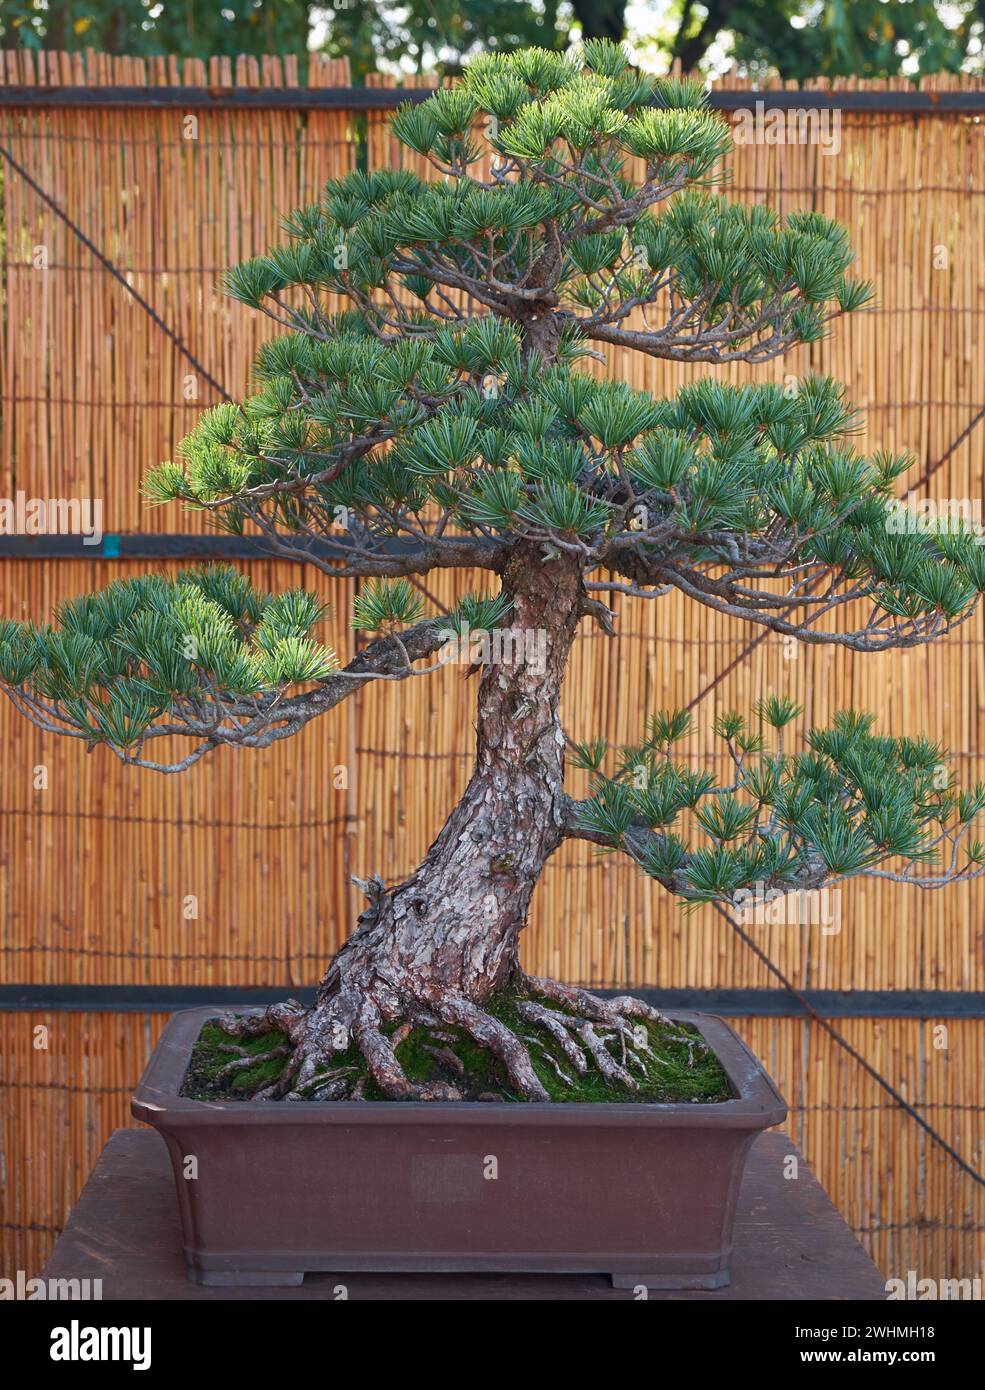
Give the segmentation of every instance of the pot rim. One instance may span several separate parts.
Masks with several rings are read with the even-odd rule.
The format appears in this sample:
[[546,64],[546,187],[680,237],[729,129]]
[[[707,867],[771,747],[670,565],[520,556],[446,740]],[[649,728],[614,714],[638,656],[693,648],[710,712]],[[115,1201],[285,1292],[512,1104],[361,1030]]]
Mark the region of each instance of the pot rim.
[[[180,1119],[182,1125],[216,1126],[286,1124],[400,1125],[421,1123],[422,1119],[450,1125],[591,1126],[625,1125],[631,1121],[643,1126],[761,1130],[781,1123],[787,1115],[787,1105],[764,1068],[730,1026],[718,1016],[677,1009],[667,1012],[671,1019],[693,1025],[713,1050],[728,1078],[734,1094],[729,1100],[717,1102],[653,1102],[309,1101],[293,1103],[261,1101],[202,1101],[179,1095],[192,1050],[204,1023],[233,1009],[205,1006],[173,1013],[165,1027],[133,1097],[130,1110],[136,1118],[154,1126]],[[241,1014],[261,1014],[264,1006],[244,1005],[235,1010]]]

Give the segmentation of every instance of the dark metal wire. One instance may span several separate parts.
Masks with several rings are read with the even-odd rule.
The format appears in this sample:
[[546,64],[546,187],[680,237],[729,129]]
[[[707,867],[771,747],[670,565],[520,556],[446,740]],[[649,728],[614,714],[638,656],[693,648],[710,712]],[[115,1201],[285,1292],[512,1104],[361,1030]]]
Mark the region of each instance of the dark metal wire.
[[806,1012],[816,1024],[829,1034],[890,1096],[898,1106],[913,1118],[938,1146],[969,1176],[978,1184],[985,1187],[985,1176],[972,1167],[950,1143],[907,1101],[897,1089],[884,1077],[824,1018],[818,1013],[805,996],[783,973],[763,950],[719,903],[713,903],[714,908],[730,925],[736,933]]
[[0,143],[0,153],[32,189],[54,212],[97,259],[109,274],[113,276],[133,298],[182,354],[224,400],[231,401],[232,397],[193,354],[181,338],[127,280],[118,269],[61,207],[15,158],[7,147]]

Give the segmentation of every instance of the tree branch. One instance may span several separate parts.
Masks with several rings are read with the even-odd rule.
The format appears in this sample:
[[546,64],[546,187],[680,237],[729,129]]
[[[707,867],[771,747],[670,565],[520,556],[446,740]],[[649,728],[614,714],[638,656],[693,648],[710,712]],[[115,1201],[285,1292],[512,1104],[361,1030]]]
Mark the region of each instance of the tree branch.
[[[342,669],[326,677],[313,690],[286,697],[280,690],[254,699],[224,696],[218,690],[211,699],[173,707],[170,721],[150,726],[138,741],[136,753],[109,743],[112,752],[124,763],[166,773],[181,772],[215,748],[226,744],[261,749],[296,733],[312,719],[327,712],[374,680],[402,680],[436,671],[443,662],[418,671],[411,664],[435,654],[448,643],[447,621],[442,617],[423,621],[396,636],[379,637]],[[0,688],[28,720],[45,732],[81,739],[94,747],[91,729],[78,726],[58,704],[47,704],[30,691],[4,685]],[[170,737],[199,739],[198,747],[183,758],[167,763],[143,757],[141,750],[149,740]]]

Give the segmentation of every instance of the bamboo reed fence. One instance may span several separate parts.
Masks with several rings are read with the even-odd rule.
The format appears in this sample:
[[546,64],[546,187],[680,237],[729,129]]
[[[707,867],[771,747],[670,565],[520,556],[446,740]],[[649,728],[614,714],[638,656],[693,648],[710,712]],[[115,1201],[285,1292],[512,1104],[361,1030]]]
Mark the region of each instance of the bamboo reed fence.
[[[0,725],[0,983],[291,986],[313,983],[361,906],[349,875],[397,877],[414,866],[468,775],[473,688],[452,668],[404,687],[377,686],[266,753],[225,750],[176,779],[123,770],[105,754],[44,737],[2,704]],[[865,421],[858,447],[912,450],[911,486],[946,453],[982,405],[985,328],[985,128],[976,116],[841,113],[838,154],[808,144],[736,148],[730,196],[829,213],[848,225],[863,273],[878,282],[878,307],[837,326],[829,340],[765,367],[723,369],[726,379],[787,380],[816,369],[844,380]],[[272,326],[216,294],[219,271],[279,239],[279,216],[354,164],[354,115],[343,109],[201,111],[194,126],[177,110],[95,108],[0,112],[0,139],[160,313],[233,396],[246,390],[251,357]],[[0,317],[0,495],[101,497],[106,532],[199,530],[200,518],[141,507],[136,490],[143,470],[167,456],[215,394],[61,222],[5,166],[2,199],[4,311]],[[586,627],[574,655],[563,711],[570,735],[632,741],[647,711],[700,699],[686,753],[713,766],[720,755],[709,732],[716,714],[770,693],[791,694],[806,707],[795,733],[845,707],[876,710],[883,730],[928,734],[951,746],[963,781],[985,778],[985,643],[979,618],[933,648],[861,658],[837,648],[791,647],[718,615],[673,596],[652,604],[619,599],[616,642]],[[789,1098],[791,1134],[885,1274],[970,1278],[983,1273],[984,1193],[823,1032],[800,1018],[741,1019],[738,1024]],[[111,1128],[130,1122],[127,1099],[164,1020],[160,1014],[0,1014],[1,1271],[38,1269]],[[592,986],[774,986],[775,980],[713,911],[688,916],[628,866],[572,844],[555,856],[538,891],[523,954],[530,968]],[[982,884],[934,895],[861,880],[841,890],[838,933],[786,926],[753,927],[756,940],[796,986],[826,989],[985,990]],[[945,1048],[934,1017],[840,1020],[839,1029],[976,1168],[985,1165],[985,1023],[948,1020]],[[298,79],[291,60],[148,61],[87,55],[0,53],[0,84],[293,86]],[[59,599],[156,566],[91,558],[2,562],[0,614],[42,618]],[[333,604],[325,640],[348,654],[352,585],[274,560],[248,561],[253,580],[275,589],[304,581]],[[952,451],[925,491],[935,497],[982,499],[984,422]],[[605,370],[661,395],[693,377],[687,368],[611,351]],[[403,160],[378,111],[364,117],[370,167]],[[427,583],[440,601],[476,584],[476,576],[436,574]],[[346,65],[312,59],[310,84],[345,86]],[[904,83],[849,83],[858,90],[903,89]],[[933,79],[931,91],[970,85],[965,80]]]

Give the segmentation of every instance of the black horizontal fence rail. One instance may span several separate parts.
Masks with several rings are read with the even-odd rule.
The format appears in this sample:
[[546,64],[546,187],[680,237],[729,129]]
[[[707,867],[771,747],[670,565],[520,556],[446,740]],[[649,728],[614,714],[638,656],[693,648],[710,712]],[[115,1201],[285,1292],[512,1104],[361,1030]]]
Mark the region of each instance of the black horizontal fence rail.
[[[0,108],[27,110],[98,108],[102,109],[289,110],[348,110],[356,112],[391,110],[405,103],[427,100],[435,88],[328,87],[324,88],[254,88],[204,86],[112,86],[0,85]],[[709,91],[709,106],[725,111],[744,110],[761,102],[765,110],[835,110],[865,114],[964,115],[985,114],[985,85],[980,89],[937,91],[916,89],[904,91],[836,91],[808,88],[791,90],[722,89]]]
[[[104,533],[96,543],[87,544],[81,535],[0,536],[0,559],[141,560],[201,559],[206,560],[240,559],[244,560],[281,559],[286,558],[261,536],[253,537],[211,533],[199,535],[188,533]],[[344,561],[355,543],[351,537],[341,534],[336,538],[305,542],[302,548],[314,559]],[[377,543],[375,553],[394,558],[420,549],[419,543],[409,538],[388,538]],[[293,552],[288,559],[298,559],[299,555]]]
[[[785,989],[755,988],[630,988],[633,995],[662,1010],[691,1009],[737,1017],[809,1018],[811,1009],[827,1018],[905,1018],[928,1021],[985,1018],[985,992],[929,990],[855,990],[807,989],[799,992],[809,1008]],[[210,1006],[263,1006],[291,996],[308,1005],[315,1001],[316,987],[179,985],[83,985],[15,984],[0,986],[0,1012],[171,1012],[181,1009]],[[625,988],[601,988],[593,991],[606,998],[625,994]]]

